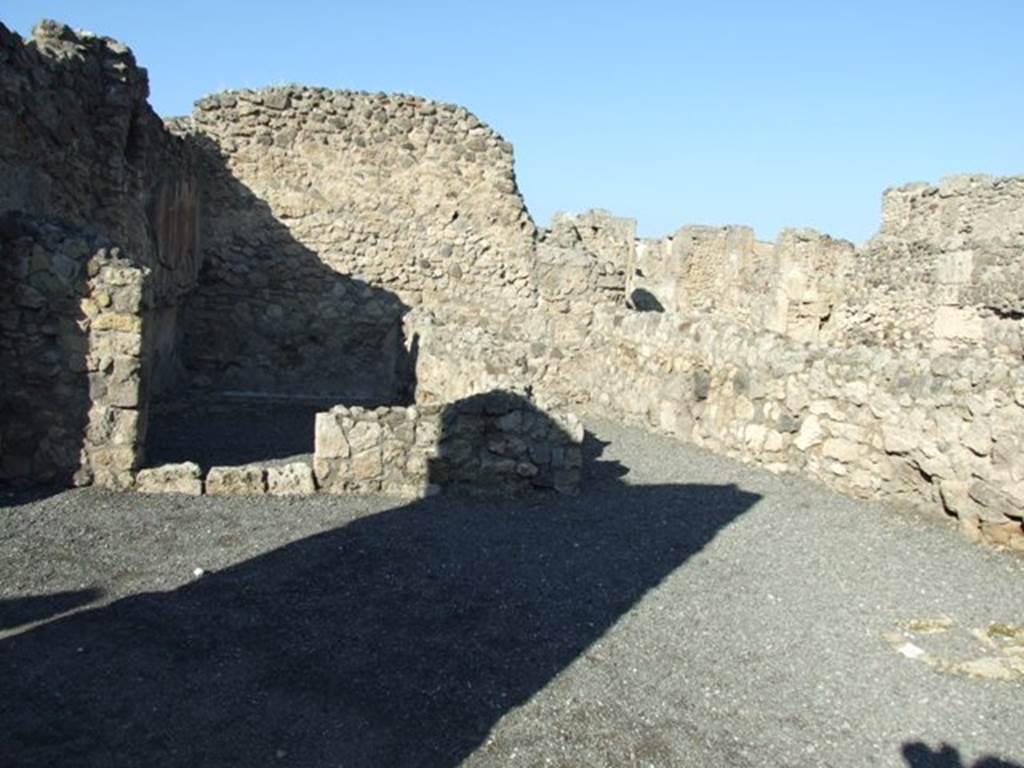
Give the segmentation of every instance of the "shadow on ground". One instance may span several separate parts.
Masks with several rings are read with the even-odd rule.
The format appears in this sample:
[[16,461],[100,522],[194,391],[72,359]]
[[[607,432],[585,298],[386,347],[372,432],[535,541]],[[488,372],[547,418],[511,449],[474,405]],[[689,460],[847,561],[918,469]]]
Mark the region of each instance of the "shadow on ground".
[[964,762],[958,750],[950,745],[944,744],[933,750],[922,742],[914,742],[903,745],[902,753],[907,763],[908,768],[1024,768],[1021,764],[1004,760],[997,757],[983,757],[972,763]]
[[[619,463],[588,463],[589,491],[575,500],[556,497],[487,500],[440,496],[410,503],[292,543],[166,593],[141,594],[57,620],[1,641],[0,751],[9,765],[136,765],[455,766],[479,746],[502,715],[530,699],[651,590],[760,498],[730,485],[628,486]],[[591,461],[602,445],[590,437],[585,446]],[[301,505],[283,502],[281,514],[300,514]]]
[[94,588],[9,599],[0,599],[0,630],[16,627],[46,619],[87,604],[102,597],[102,591]]

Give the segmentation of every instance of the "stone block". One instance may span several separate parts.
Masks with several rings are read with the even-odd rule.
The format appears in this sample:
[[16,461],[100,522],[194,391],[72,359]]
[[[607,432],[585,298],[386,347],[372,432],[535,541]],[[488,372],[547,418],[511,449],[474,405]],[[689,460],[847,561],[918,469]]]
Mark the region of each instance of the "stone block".
[[795,447],[802,451],[806,451],[813,446],[821,443],[824,437],[825,433],[820,421],[816,415],[811,414],[804,419],[793,443]]
[[383,465],[381,452],[379,447],[373,447],[354,455],[351,460],[351,474],[353,478],[359,481],[365,481],[379,478],[383,472]]
[[316,456],[320,458],[348,458],[351,453],[351,448],[339,420],[339,416],[332,412],[316,413],[315,422],[315,446],[314,451]]
[[894,454],[903,454],[908,453],[916,447],[920,439],[920,434],[901,427],[886,423],[882,425],[882,433],[884,449],[887,453]]
[[267,482],[267,492],[273,496],[307,496],[316,493],[316,484],[313,469],[308,465],[302,462],[295,462],[284,465],[269,467],[266,472]]
[[133,315],[114,313],[100,313],[92,322],[92,331],[99,332],[114,331],[128,333],[141,333],[142,329],[142,318],[137,315]]
[[949,306],[944,306],[936,308],[933,330],[935,337],[943,339],[956,339],[980,341],[984,336],[984,325],[981,318],[976,311],[970,308]]
[[380,446],[382,439],[382,428],[380,424],[374,421],[358,421],[349,429],[347,437],[349,445],[353,454],[363,452],[371,448]]
[[993,438],[991,426],[986,419],[980,417],[972,420],[968,428],[963,434],[960,439],[962,444],[978,456],[987,456],[991,451]]
[[207,495],[263,495],[266,491],[266,473],[262,467],[254,466],[217,466],[210,469],[207,474],[205,482],[205,490]]
[[135,489],[142,493],[176,493],[197,496],[202,494],[203,490],[200,467],[192,462],[174,464],[168,464],[153,468],[142,469],[136,474],[135,483]]
[[861,453],[861,445],[841,438],[829,438],[824,441],[822,445],[822,455],[828,458],[832,458],[845,463],[855,462]]
[[984,481],[978,480],[971,483],[968,487],[967,492],[971,499],[977,503],[979,515],[983,521],[992,522],[1005,522],[1011,517],[1021,518],[1022,514],[1021,507],[1014,498],[994,485]]

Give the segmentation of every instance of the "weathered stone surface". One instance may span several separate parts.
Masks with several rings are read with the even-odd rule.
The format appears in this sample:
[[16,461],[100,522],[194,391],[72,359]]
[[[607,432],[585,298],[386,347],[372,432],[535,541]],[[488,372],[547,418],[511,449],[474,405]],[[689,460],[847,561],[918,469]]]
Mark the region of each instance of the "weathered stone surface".
[[[519,395],[498,391],[465,398],[444,406],[397,407],[372,409],[336,407],[326,414],[328,439],[318,441],[314,464],[318,485],[327,492],[385,492],[407,496],[424,494],[436,487],[474,492],[526,492],[536,487],[549,487],[563,493],[576,493],[581,479],[583,427],[577,416],[560,410],[549,413]],[[351,452],[336,451],[338,445],[351,446]]]
[[139,493],[177,493],[189,495],[201,495],[203,491],[200,466],[192,462],[175,464],[168,464],[153,468],[142,469],[136,474],[135,488]]
[[266,471],[267,483],[267,492],[274,496],[301,496],[314,494],[317,490],[312,467],[302,462],[294,462],[285,465],[269,467]]
[[205,491],[207,495],[263,495],[267,489],[266,471],[262,467],[254,466],[225,466],[210,468],[205,479]]
[[315,454],[319,457],[326,459],[347,459],[351,453],[351,449],[336,414],[332,412],[317,413],[315,420]]
[[[468,312],[525,311],[538,303],[533,274],[535,228],[515,183],[511,146],[467,110],[405,94],[378,94],[289,86],[223,93],[199,102],[192,118],[174,125],[200,160],[205,199],[203,248],[204,274],[184,319],[186,337],[199,341],[184,350],[189,366],[214,384],[235,388],[258,381],[263,388],[330,396],[345,401],[405,402],[408,357],[401,343],[401,317],[411,308],[459,307]],[[233,101],[234,107],[213,106]]]

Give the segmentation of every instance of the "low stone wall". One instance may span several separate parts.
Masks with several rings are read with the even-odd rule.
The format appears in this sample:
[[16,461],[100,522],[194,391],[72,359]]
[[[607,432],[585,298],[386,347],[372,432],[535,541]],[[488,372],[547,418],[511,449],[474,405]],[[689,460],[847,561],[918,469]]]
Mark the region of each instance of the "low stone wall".
[[373,409],[338,406],[316,416],[314,466],[318,486],[323,492],[339,494],[351,493],[364,494],[380,492],[411,497],[423,496],[429,492],[428,461],[435,451],[439,434],[440,407],[384,407]]
[[774,333],[754,331],[726,320],[610,310],[596,314],[585,344],[548,368],[539,388],[597,406],[602,413],[686,439],[713,451],[780,471],[801,471],[849,495],[906,504],[959,517],[965,527],[992,540],[1024,549],[1024,365],[1011,366],[980,351],[931,355],[923,351],[863,347],[833,348],[817,344],[797,344]]
[[317,415],[314,467],[319,488],[328,493],[387,493],[416,497],[446,489],[472,493],[523,493],[539,488],[570,494],[577,493],[581,479],[583,430],[579,420],[568,414],[554,416],[541,412],[523,396],[496,391],[475,395],[452,404],[368,409],[340,406]]

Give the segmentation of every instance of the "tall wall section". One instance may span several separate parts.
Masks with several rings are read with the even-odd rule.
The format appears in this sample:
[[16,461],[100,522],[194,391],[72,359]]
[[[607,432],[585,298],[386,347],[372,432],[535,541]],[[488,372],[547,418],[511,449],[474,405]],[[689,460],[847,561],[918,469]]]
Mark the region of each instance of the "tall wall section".
[[190,367],[199,383],[222,387],[335,395],[339,400],[394,402],[408,386],[409,360],[404,357],[401,316],[414,307],[502,321],[537,303],[532,278],[534,227],[516,187],[511,146],[463,108],[410,96],[326,90],[299,86],[223,93],[200,100],[192,119],[175,125],[202,154],[204,171],[203,274],[190,306],[187,334]]
[[[1013,341],[1022,324],[1018,308],[1024,291],[1016,274],[1024,263],[1024,220],[1020,206],[1020,178],[965,177],[934,187],[913,186],[886,192],[883,231],[860,249],[812,230],[783,229],[774,245],[758,243],[746,228],[685,227],[666,239],[638,241],[627,272],[627,295],[644,288],[648,302],[609,303],[580,274],[589,260],[577,254],[565,264],[578,313],[550,314],[547,338],[518,345],[523,372],[537,390],[771,469],[807,473],[850,495],[903,503],[956,516],[968,531],[1024,550],[1024,354]],[[557,283],[557,269],[551,266],[544,285]]]
[[939,185],[913,184],[886,190],[883,200],[881,231],[859,250],[846,271],[844,309],[836,324],[837,333],[854,340],[901,346],[925,344],[944,349],[982,345],[997,354],[1019,359],[1024,352],[1021,331],[1024,308],[1024,177],[996,178],[977,174],[945,178]]
[[185,146],[167,132],[147,103],[148,79],[127,48],[112,40],[80,32],[54,22],[42,22],[27,40],[0,26],[0,296],[0,481],[70,480],[118,485],[131,483],[131,471],[138,462],[145,432],[148,391],[172,384],[178,369],[176,350],[178,307],[196,277],[196,191]]
[[[544,400],[581,405],[776,471],[804,472],[850,495],[905,504],[958,518],[970,534],[1024,549],[1024,361],[1020,352],[996,336],[943,333],[944,312],[1020,327],[1015,308],[1023,293],[1014,280],[1024,254],[1018,235],[1024,225],[1017,202],[1018,179],[975,180],[943,206],[920,206],[897,227],[889,213],[881,234],[861,248],[808,229],[784,229],[772,245],[756,241],[748,227],[685,227],[662,240],[635,240],[633,222],[600,211],[557,216],[538,241],[536,269],[541,309],[511,332],[501,333],[412,314],[408,326],[422,340],[416,372],[424,398],[437,400],[526,383]],[[987,223],[971,228],[970,255],[947,229],[965,230],[968,218]],[[950,261],[963,265],[954,290],[943,291]],[[886,333],[864,318],[881,318],[886,306]],[[887,192],[886,210],[892,207],[903,193]],[[931,253],[931,260],[914,261],[915,253]]]

